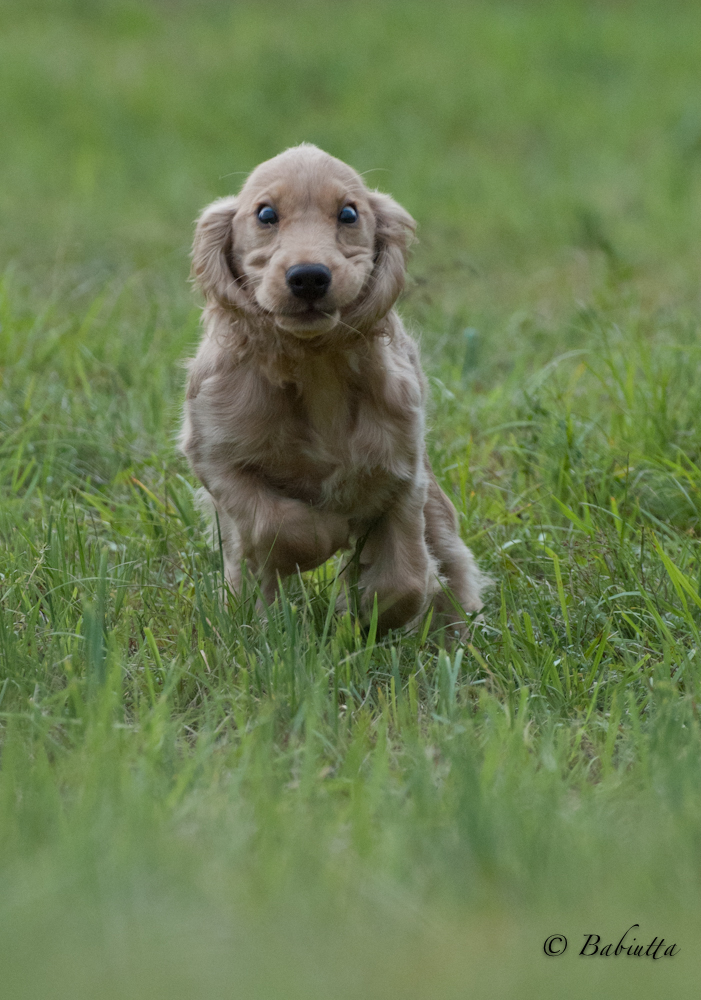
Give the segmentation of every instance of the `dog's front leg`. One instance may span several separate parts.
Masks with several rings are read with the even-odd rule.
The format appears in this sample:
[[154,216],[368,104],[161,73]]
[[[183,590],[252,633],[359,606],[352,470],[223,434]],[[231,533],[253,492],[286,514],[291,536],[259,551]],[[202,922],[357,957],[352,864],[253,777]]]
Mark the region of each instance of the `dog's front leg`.
[[229,468],[223,477],[220,473],[215,482],[209,481],[209,490],[219,515],[222,532],[226,577],[232,589],[239,589],[241,560],[245,560],[251,571],[258,577],[264,597],[269,601],[274,597],[279,577],[314,568],[328,559],[339,549],[348,546],[349,525],[347,518],[278,494],[261,477],[246,469]]
[[382,633],[405,625],[424,610],[437,587],[437,566],[426,545],[424,512],[425,489],[417,487],[396,502],[371,529],[360,556],[361,569],[359,586],[362,591],[361,607],[366,620],[370,617],[376,594],[378,606],[378,631]]

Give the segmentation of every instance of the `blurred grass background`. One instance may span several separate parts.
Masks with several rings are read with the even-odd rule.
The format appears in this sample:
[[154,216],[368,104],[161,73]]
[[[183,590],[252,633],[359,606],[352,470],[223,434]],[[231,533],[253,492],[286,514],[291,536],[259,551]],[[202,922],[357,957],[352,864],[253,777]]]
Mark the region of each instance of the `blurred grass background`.
[[[400,996],[692,996],[698,982],[701,738],[698,722],[701,480],[698,232],[701,219],[701,14],[694,2],[538,0],[454,3],[279,2],[0,1],[0,483],[0,723],[0,957],[11,997]],[[458,506],[464,536],[496,583],[469,647],[445,652],[429,627],[379,643],[333,609],[334,567],[293,582],[265,625],[246,602],[228,612],[219,602],[220,564],[192,503],[193,480],[175,449],[185,358],[198,340],[198,304],[187,281],[193,218],[211,198],[234,191],[256,163],[299,141],[312,141],[347,161],[407,206],[421,226],[401,311],[420,340],[433,391],[430,440],[435,469]],[[631,923],[682,947],[676,959],[589,963],[576,955],[588,932],[615,941]],[[556,931],[571,938],[567,955],[545,959],[542,941]]]

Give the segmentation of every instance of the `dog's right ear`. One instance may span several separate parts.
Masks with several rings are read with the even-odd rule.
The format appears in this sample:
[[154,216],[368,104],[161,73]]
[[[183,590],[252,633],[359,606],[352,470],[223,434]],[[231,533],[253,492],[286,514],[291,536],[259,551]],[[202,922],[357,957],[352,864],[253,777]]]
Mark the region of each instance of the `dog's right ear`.
[[233,245],[233,224],[237,206],[237,198],[230,196],[215,201],[206,208],[197,221],[192,254],[192,273],[208,300],[213,299],[226,306],[243,305],[243,294],[235,270],[232,253]]

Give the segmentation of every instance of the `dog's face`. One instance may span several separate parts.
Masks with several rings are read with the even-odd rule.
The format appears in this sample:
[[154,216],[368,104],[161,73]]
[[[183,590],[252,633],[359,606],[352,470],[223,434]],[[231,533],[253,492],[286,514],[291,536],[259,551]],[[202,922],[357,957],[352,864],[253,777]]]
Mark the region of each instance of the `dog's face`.
[[193,270],[207,296],[224,305],[271,318],[278,328],[304,339],[331,332],[339,324],[356,327],[375,322],[391,308],[403,285],[406,250],[415,225],[410,217],[392,198],[368,190],[360,176],[345,164],[313,146],[303,145],[289,150],[255,168],[237,197],[220,200],[205,210],[198,223],[193,254]]

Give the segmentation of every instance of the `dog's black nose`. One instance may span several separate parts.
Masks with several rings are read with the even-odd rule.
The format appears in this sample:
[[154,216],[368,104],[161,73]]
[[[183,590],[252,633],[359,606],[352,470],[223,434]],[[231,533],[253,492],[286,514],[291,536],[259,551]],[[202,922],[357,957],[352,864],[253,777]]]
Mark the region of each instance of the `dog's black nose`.
[[286,281],[294,296],[311,301],[322,298],[327,292],[332,280],[331,272],[326,266],[319,264],[302,264],[290,267],[286,273]]

